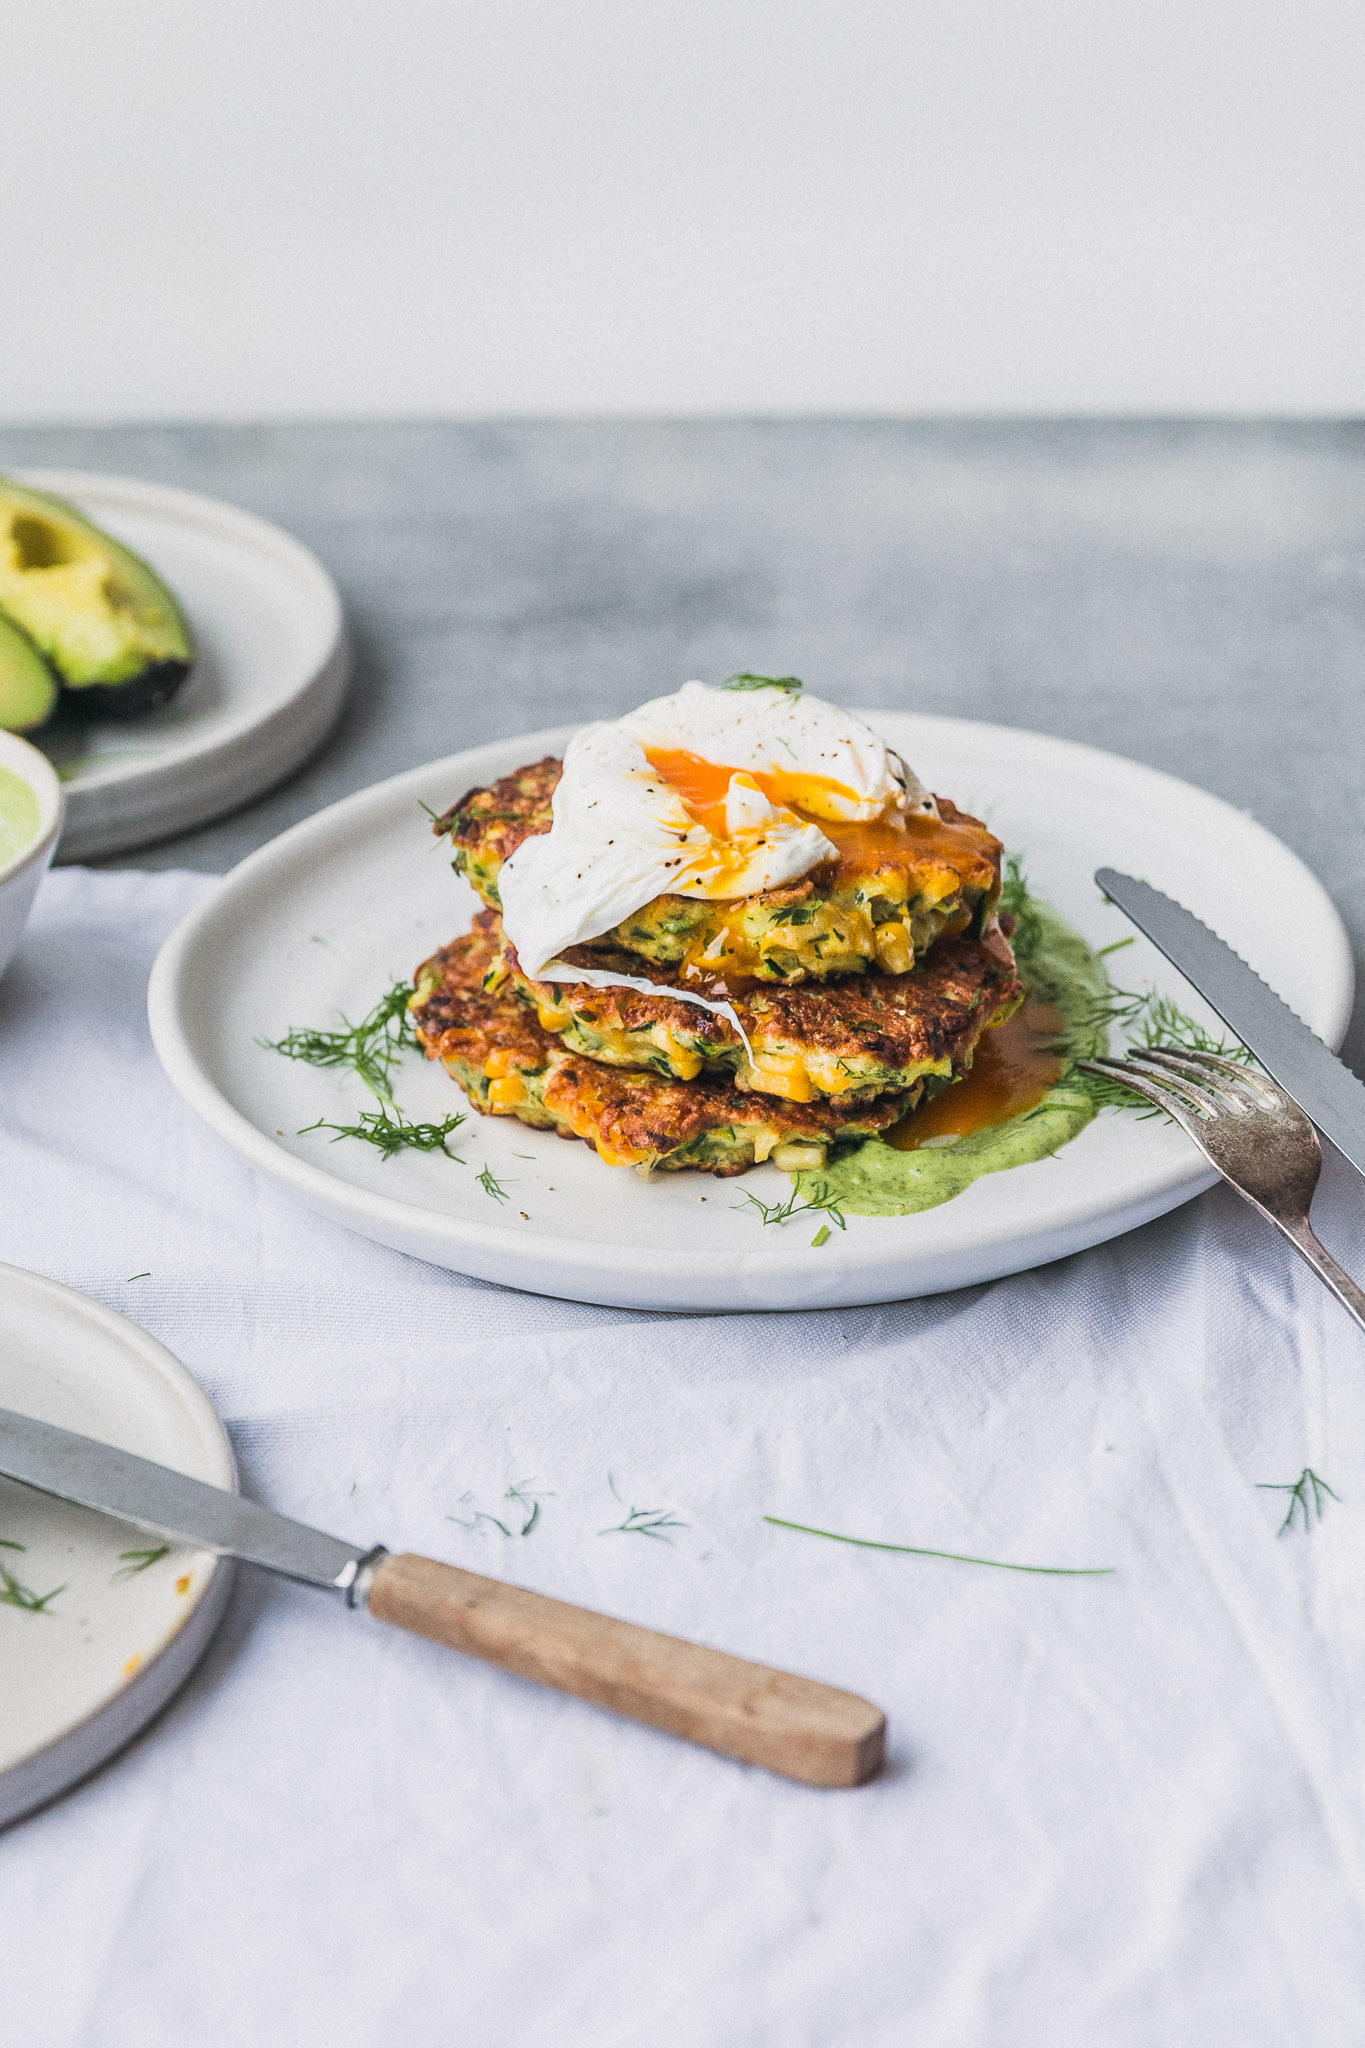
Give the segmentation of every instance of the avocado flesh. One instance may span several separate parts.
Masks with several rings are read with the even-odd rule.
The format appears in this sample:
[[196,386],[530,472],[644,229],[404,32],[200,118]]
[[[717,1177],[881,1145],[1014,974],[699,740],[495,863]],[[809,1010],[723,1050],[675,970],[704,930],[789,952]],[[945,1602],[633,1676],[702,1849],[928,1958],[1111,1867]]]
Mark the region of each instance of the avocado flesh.
[[29,731],[45,723],[58,702],[59,687],[55,676],[34,645],[7,617],[0,613],[0,729],[16,732]]
[[193,658],[192,642],[174,596],[144,561],[92,524],[66,502],[0,477],[0,610],[19,626],[53,667],[72,707],[104,716],[132,716],[163,705],[183,683]]

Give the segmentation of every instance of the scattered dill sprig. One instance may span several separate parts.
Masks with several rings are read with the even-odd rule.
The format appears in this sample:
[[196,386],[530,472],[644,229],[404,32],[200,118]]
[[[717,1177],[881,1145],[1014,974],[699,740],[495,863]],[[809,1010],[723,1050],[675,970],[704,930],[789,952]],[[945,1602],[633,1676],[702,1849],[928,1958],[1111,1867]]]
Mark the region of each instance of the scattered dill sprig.
[[334,1132],[333,1143],[344,1137],[359,1139],[374,1146],[387,1161],[405,1148],[426,1152],[441,1151],[454,1160],[446,1140],[466,1120],[462,1113],[453,1114],[438,1123],[409,1121],[389,1097],[393,1115],[384,1107],[360,1112],[356,1124],[339,1124],[320,1118],[312,1125],[300,1128],[299,1135],[322,1129]]
[[410,983],[395,982],[360,1022],[353,1024],[343,1016],[341,1029],[293,1028],[279,1041],[260,1040],[259,1044],[288,1058],[323,1068],[350,1068],[381,1101],[392,1102],[391,1076],[404,1051],[416,1048],[417,1041],[407,1007],[413,993]]
[[752,672],[737,672],[725,680],[721,687],[731,691],[753,691],[771,687],[779,689],[791,695],[799,695],[804,687],[802,680],[794,676],[774,677],[759,675]]
[[826,1183],[820,1182],[814,1185],[807,1199],[803,1199],[795,1189],[784,1203],[765,1203],[753,1194],[744,1192],[741,1203],[730,1205],[737,1211],[746,1203],[753,1206],[760,1212],[764,1226],[782,1226],[794,1217],[809,1213],[825,1213],[840,1231],[846,1229],[846,1220],[836,1198],[831,1195]]
[[1096,1576],[1113,1574],[1115,1567],[1068,1568],[1045,1567],[995,1560],[915,1546],[877,1541],[821,1529],[765,1514],[762,1519],[765,1523],[851,1545],[878,1550],[933,1558],[1034,1575],[1065,1576]]
[[111,1583],[117,1583],[143,1573],[169,1554],[170,1545],[163,1544],[159,1546],[142,1549],[132,1549],[119,1553],[120,1560],[125,1560],[112,1576]]
[[[672,1538],[665,1533],[669,1529],[689,1527],[669,1509],[630,1506],[621,1522],[598,1531],[599,1537],[611,1533],[632,1533],[671,1543]],[[619,1505],[627,1507],[616,1486],[612,1474],[608,1473],[609,1488]]]
[[1130,935],[1097,949],[1096,958],[1103,958],[1119,950],[1122,950],[1136,943],[1134,935]]
[[1006,871],[999,901],[999,910],[1014,919],[1014,927],[1011,942],[1016,958],[1023,965],[1027,965],[1037,950],[1043,935],[1042,921],[1029,891],[1020,856],[1008,855],[1006,861]]
[[[1212,1053],[1250,1065],[1252,1056],[1240,1042],[1213,1034],[1169,997],[1150,989],[1140,993],[1112,988],[1107,999],[1096,1004],[1084,1022],[1095,1031],[1117,1025],[1128,1040],[1118,1056],[1155,1049]],[[1074,1071],[1068,1078],[1069,1085],[1085,1088],[1098,1108],[1108,1106],[1136,1110],[1145,1118],[1167,1114],[1127,1087],[1116,1077]]]
[[498,1529],[504,1537],[511,1537],[513,1532],[500,1518],[485,1511],[476,1510],[470,1517],[465,1518],[447,1515],[446,1520],[466,1529],[473,1529],[482,1523],[487,1523]]
[[488,1197],[500,1202],[506,1202],[509,1198],[508,1190],[495,1178],[486,1162],[476,1180]]
[[1323,1514],[1323,1495],[1336,1502],[1340,1499],[1327,1482],[1306,1466],[1297,1481],[1286,1483],[1257,1482],[1258,1490],[1274,1490],[1289,1494],[1288,1510],[1277,1534],[1282,1535],[1293,1530],[1296,1516],[1301,1513],[1303,1529],[1307,1532],[1314,1518],[1320,1522]]
[[[532,1491],[529,1478],[508,1485],[502,1498],[516,1503],[523,1518],[520,1527],[512,1528],[498,1516],[477,1509],[469,1519],[448,1515],[445,1519],[470,1530],[485,1521],[495,1527],[506,1537],[524,1537],[530,1534],[540,1519],[540,1500],[550,1496]],[[462,1503],[471,1499],[472,1495],[466,1494],[462,1499]]]
[[151,1277],[150,1269],[128,1276],[125,1284],[129,1284],[133,1281],[147,1277]]
[[[1211,1052],[1249,1064],[1251,1056],[1240,1043],[1214,1035],[1170,998],[1151,988],[1137,992],[1110,986],[1106,995],[1073,1019],[1076,1036],[1092,1035],[1097,1041],[1112,1027],[1122,1032],[1127,1042],[1116,1058],[1130,1051],[1170,1050]],[[1029,887],[1020,856],[1009,855],[999,906],[1015,920],[1011,943],[1024,980],[1044,1000],[1052,1000],[1045,977],[1029,974],[1045,935],[1043,921]],[[1075,1053],[1067,1053],[1066,1087],[1087,1094],[1097,1108],[1111,1107],[1134,1111],[1144,1118],[1166,1114],[1115,1078],[1081,1072],[1074,1067]],[[1097,959],[1135,943],[1131,934],[1100,950]]]
[[[38,1595],[25,1585],[0,1561],[0,1605],[13,1607],[26,1612],[46,1614],[50,1612],[50,1603],[66,1588],[64,1584],[43,1595]],[[0,1539],[0,1549],[23,1552],[27,1546],[10,1539]]]
[[[529,1479],[515,1479],[503,1496],[503,1501],[516,1501],[522,1520],[521,1528],[511,1528],[498,1516],[493,1516],[481,1507],[474,1507],[473,1516],[446,1516],[446,1522],[452,1522],[464,1530],[472,1530],[484,1522],[489,1522],[505,1536],[529,1536],[540,1517],[540,1502],[554,1497],[545,1493],[531,1493]],[[473,1499],[473,1493],[463,1493],[460,1497],[460,1505]]]

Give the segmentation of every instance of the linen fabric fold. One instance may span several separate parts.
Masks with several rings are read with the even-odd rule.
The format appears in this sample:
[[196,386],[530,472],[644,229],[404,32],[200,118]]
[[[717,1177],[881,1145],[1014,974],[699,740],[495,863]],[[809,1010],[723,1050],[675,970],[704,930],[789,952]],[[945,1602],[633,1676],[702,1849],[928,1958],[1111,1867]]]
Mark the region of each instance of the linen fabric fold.
[[[55,872],[0,996],[0,1257],[74,1285],[144,1324],[198,1374],[231,1430],[247,1491],[336,1533],[418,1550],[864,1692],[890,1716],[890,1767],[859,1793],[815,1793],[727,1763],[406,1637],[295,1586],[245,1578],[222,1635],[183,1696],[124,1757],[0,1840],[0,2038],[32,2048],[273,2047],[587,2048],[1025,2048],[1358,2043],[1365,2034],[1365,1888],[1358,1780],[1365,1666],[1365,1342],[1288,1247],[1221,1188],[1145,1230],[1052,1267],[949,1296],[858,1310],[763,1316],[650,1316],[523,1295],[423,1266],[314,1218],[201,1127],[164,1080],[145,1028],[145,979],[160,940],[214,884],[203,876]],[[1361,1187],[1331,1163],[1314,1219],[1352,1271],[1365,1272]],[[1102,1578],[1048,1577],[857,1547],[764,1520],[1009,1563],[1114,1567]],[[69,1624],[0,1607],[0,1672],[21,1670],[28,1630]],[[1331,1484],[1321,1517],[1277,1533],[1304,1467]]]

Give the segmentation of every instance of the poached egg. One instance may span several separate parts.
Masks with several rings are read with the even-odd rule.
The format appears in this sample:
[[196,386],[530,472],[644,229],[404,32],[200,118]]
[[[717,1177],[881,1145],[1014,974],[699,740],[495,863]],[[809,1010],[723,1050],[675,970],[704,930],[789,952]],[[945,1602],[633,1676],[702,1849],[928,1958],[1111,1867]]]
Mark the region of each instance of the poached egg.
[[[615,721],[587,726],[570,742],[552,804],[552,830],[524,840],[501,870],[499,884],[505,929],[528,976],[548,980],[598,979],[558,960],[563,950],[600,937],[660,894],[710,899],[744,897],[794,881],[839,856],[837,846],[820,827],[895,819],[909,809],[933,809],[932,800],[869,726],[839,706],[774,685],[736,691],[690,682]],[[730,1010],[688,994],[703,1007]]]

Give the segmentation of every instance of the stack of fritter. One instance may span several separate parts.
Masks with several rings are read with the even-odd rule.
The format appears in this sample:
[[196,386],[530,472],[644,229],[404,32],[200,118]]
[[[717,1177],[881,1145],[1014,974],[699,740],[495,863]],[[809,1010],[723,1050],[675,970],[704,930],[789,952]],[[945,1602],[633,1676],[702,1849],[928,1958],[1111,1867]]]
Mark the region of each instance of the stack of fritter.
[[[548,758],[463,797],[434,827],[453,841],[455,861],[487,905],[470,931],[418,968],[411,1013],[427,1057],[440,1059],[478,1109],[587,1140],[607,1163],[736,1174],[766,1159],[789,1171],[819,1166],[830,1148],[886,1129],[968,1070],[982,1031],[1005,1020],[1023,998],[1009,946],[995,922],[1002,850],[985,826],[938,799],[938,816],[912,816],[902,830],[851,827],[838,835],[841,858],[782,888],[723,902],[662,894],[612,930],[563,956],[593,981],[533,980],[523,973],[499,916],[498,871],[527,837],[549,831],[560,762]],[[670,990],[684,989],[729,1011],[700,1007]],[[596,985],[615,974],[636,984]]]

